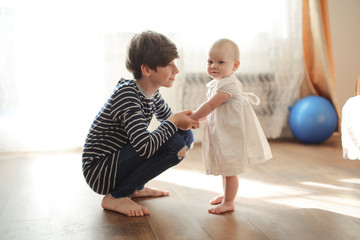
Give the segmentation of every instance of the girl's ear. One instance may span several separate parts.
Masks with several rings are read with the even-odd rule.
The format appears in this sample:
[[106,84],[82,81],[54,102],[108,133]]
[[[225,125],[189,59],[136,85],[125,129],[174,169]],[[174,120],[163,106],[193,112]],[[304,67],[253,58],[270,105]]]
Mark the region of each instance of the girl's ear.
[[234,64],[233,71],[235,71],[239,68],[240,64],[240,62],[241,61],[237,60],[236,61]]
[[146,77],[150,76],[151,70],[149,67],[149,66],[142,64],[141,67],[141,69],[143,76],[148,76]]

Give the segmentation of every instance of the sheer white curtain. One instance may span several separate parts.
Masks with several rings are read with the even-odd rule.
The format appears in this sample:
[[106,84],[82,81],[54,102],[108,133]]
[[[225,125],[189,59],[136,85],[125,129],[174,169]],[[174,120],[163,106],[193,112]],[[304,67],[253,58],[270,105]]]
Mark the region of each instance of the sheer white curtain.
[[86,28],[87,24],[79,15],[81,11],[72,9],[69,5],[50,6],[45,3],[37,4],[24,3],[20,5],[0,8],[0,34],[1,38],[0,77],[0,151],[33,151],[70,149],[81,146],[92,119],[96,113],[94,107],[99,109],[105,89],[103,82],[103,40],[101,36]]
[[205,68],[208,48],[215,39],[228,36],[238,43],[241,51],[241,63],[240,72],[253,73],[271,72],[275,75],[278,92],[279,117],[262,119],[266,129],[272,129],[275,122],[282,122],[267,136],[278,137],[286,121],[287,108],[298,95],[299,79],[302,79],[301,14],[300,1],[282,0],[190,1],[179,2],[160,0],[147,1],[142,0],[133,2],[105,1],[97,3],[86,1],[25,1],[16,4],[0,5],[0,152],[11,151],[31,151],[81,148],[92,120],[120,77],[132,77],[125,69],[125,57],[127,44],[134,33],[149,29],[161,32],[170,37],[179,47],[181,57],[177,62],[181,71],[173,88],[161,90],[164,96],[175,111],[182,110],[186,76],[190,73],[205,73]]

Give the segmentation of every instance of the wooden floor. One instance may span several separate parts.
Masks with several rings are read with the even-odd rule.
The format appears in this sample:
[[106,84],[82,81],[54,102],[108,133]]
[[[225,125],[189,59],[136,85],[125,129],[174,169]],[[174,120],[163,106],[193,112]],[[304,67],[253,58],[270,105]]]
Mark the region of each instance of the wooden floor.
[[100,204],[102,197],[92,192],[83,179],[81,171],[81,161],[79,152],[28,154],[0,154],[0,240],[17,239],[72,239],[97,239],[170,239],[227,239],[250,239],[323,240],[341,239],[348,240],[360,239],[360,161],[343,160],[340,136],[335,136],[320,145],[305,145],[292,141],[270,141],[274,158],[266,163],[250,167],[246,173],[240,176],[240,183],[235,212],[219,215],[208,214],[207,210],[210,206],[208,200],[221,192],[221,181],[219,177],[205,176],[201,159],[201,151],[199,145],[189,152],[189,156],[180,164],[164,173],[149,183],[151,186],[171,191],[170,197],[139,199],[139,203],[145,205],[151,212],[150,216],[134,218],[129,218],[117,213],[102,210]]

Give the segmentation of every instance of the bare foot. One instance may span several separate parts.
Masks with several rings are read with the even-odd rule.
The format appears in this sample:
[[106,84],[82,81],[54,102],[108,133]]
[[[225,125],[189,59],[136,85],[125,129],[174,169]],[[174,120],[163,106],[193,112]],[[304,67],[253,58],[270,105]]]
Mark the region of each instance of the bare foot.
[[166,191],[162,191],[157,189],[145,187],[144,189],[136,191],[131,195],[132,198],[141,197],[154,197],[165,196],[169,196],[169,192]]
[[114,198],[111,194],[106,194],[102,201],[102,207],[107,210],[109,210],[121,213],[130,217],[139,216],[143,216],[147,214],[150,214],[150,212],[147,208],[140,205],[136,203],[130,199],[125,197],[126,198],[117,198],[119,199]]
[[218,195],[220,196],[217,196],[213,198],[209,201],[211,203],[209,204],[216,205],[222,203],[222,202],[224,198],[224,196],[222,195]]
[[235,207],[234,203],[232,201],[230,202],[224,202],[217,206],[208,210],[209,213],[216,214],[220,214],[222,213],[234,211]]

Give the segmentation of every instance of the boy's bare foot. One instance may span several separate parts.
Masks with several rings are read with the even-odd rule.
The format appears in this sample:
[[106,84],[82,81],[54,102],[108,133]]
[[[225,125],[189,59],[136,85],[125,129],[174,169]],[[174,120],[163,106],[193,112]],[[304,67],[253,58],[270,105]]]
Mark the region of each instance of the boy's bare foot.
[[210,200],[210,204],[215,205],[222,203],[222,202],[224,198],[224,196],[222,195],[218,195],[220,196],[217,196],[213,198]]
[[234,211],[235,207],[234,203],[232,202],[224,202],[219,205],[215,207],[208,210],[209,213],[216,214],[220,214],[222,213]]
[[116,199],[111,194],[107,194],[103,199],[101,204],[104,209],[113,211],[121,213],[130,217],[138,216],[142,216],[150,214],[150,212],[147,208],[140,205],[136,203],[130,199],[125,197]]
[[169,196],[169,192],[165,191],[157,190],[159,189],[145,187],[141,190],[135,191],[131,196],[132,198],[141,197],[154,197],[165,196]]

